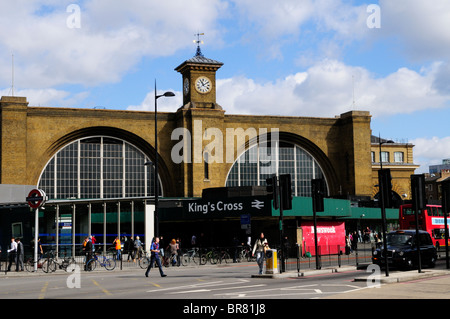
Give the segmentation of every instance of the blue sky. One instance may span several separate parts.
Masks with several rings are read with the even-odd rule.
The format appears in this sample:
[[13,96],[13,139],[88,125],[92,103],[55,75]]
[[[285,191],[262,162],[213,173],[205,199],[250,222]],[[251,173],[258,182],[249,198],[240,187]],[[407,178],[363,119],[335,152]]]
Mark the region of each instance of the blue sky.
[[415,163],[422,165],[418,172],[427,172],[429,165],[441,163],[442,159],[450,157],[450,132],[448,125],[450,110],[450,0],[381,0],[377,1],[343,0],[171,0],[164,1],[144,0],[119,1],[101,0],[66,1],[62,0],[17,0],[0,3],[0,95],[12,95],[12,56],[14,56],[14,96],[27,96],[30,106],[74,107],[88,108],[97,107],[126,110],[153,110],[154,81],[160,91],[173,90],[177,97],[159,100],[158,106],[161,111],[176,111],[182,104],[181,76],[173,69],[196,53],[195,33],[203,32],[201,50],[206,57],[225,63],[217,73],[217,102],[230,114],[281,115],[331,117],[352,110],[371,111],[373,135],[416,144],[414,151]]

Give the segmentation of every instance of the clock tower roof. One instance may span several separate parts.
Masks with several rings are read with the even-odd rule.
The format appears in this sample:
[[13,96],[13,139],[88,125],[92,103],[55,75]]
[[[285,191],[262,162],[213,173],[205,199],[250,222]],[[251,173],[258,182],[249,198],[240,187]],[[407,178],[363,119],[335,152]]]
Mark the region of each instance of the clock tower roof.
[[197,51],[195,56],[185,61],[177,67],[176,66],[175,71],[177,71],[181,73],[187,69],[185,68],[193,68],[191,67],[198,68],[205,68],[210,70],[217,71],[223,64],[223,63],[215,60],[204,57],[200,50],[200,46],[199,48],[198,46]]

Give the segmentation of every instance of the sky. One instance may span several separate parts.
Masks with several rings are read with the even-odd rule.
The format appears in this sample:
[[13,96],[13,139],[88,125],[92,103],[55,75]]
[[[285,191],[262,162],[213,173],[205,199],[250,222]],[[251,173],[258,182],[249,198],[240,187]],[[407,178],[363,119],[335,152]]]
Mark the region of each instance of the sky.
[[196,54],[196,34],[203,33],[200,46],[204,56],[225,63],[217,72],[217,101],[228,114],[241,114],[334,117],[351,110],[369,111],[372,117],[371,126],[374,135],[400,142],[414,143],[414,162],[420,166],[416,173],[427,173],[429,165],[441,164],[450,155],[450,0],[377,0],[372,1],[346,0],[134,0],[17,0],[0,2],[0,96],[26,96],[30,106],[118,109],[123,110],[154,110],[154,88],[156,82],[158,94],[171,90],[177,96],[158,100],[158,111],[175,112],[182,104],[182,76],[173,69]]

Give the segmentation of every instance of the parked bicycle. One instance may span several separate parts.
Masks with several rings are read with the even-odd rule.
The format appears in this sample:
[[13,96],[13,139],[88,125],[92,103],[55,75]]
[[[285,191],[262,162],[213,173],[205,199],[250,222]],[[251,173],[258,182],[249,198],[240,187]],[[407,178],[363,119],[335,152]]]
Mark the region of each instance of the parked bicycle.
[[66,252],[64,252],[64,254],[63,258],[57,257],[53,258],[53,262],[55,263],[55,270],[59,268],[65,270],[67,273],[69,265],[74,264],[76,264],[76,262],[74,258],[72,257],[68,257],[66,256]]
[[225,248],[224,250],[217,251],[217,262],[220,263],[224,262],[225,263],[231,263],[232,261],[232,259],[229,253]]
[[201,255],[200,262],[201,265],[205,265],[208,262],[213,265],[217,263],[219,257],[217,252],[214,248],[210,248],[212,249],[210,250],[204,254]]
[[201,264],[200,263],[200,257],[199,250],[198,248],[194,248],[190,250],[189,250],[185,253],[182,255],[181,262],[183,266],[187,266],[188,265],[192,262],[197,265]]
[[256,261],[256,257],[254,256],[252,256],[252,250],[251,246],[247,245],[246,245],[242,247],[240,252],[239,254],[239,258],[241,262],[245,261],[249,262]]
[[150,262],[150,256],[147,252],[143,251],[141,255],[138,259],[138,263],[141,268],[146,270]]
[[[53,258],[52,251],[48,251],[50,252],[47,252],[38,259],[37,264],[37,270],[41,269],[43,272],[47,273],[52,272],[56,270],[56,267],[53,262]],[[25,264],[25,269],[29,272],[34,272],[35,270],[35,264],[34,257],[30,257],[25,261],[24,266]]]
[[86,265],[86,271],[92,271],[96,269],[98,263],[102,268],[103,266],[106,270],[111,271],[116,268],[116,260],[112,258],[109,258],[105,256],[100,256],[101,258],[98,257],[97,254],[94,254],[93,258],[88,261]]
[[[34,257],[28,257],[24,263],[25,267],[25,269],[29,272],[33,272],[35,271],[34,264],[35,266]],[[37,264],[37,270],[41,269],[42,271],[42,265],[45,259],[42,256],[38,259]]]

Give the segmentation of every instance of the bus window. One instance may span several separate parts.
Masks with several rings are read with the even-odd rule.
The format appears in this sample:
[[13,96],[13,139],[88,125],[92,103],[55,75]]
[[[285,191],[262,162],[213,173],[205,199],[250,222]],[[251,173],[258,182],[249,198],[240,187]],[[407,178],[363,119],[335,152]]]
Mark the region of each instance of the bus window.
[[430,211],[431,209],[431,215],[429,216],[438,216],[438,214],[437,207],[429,207]]
[[443,216],[442,208],[440,207],[438,207],[438,216]]

